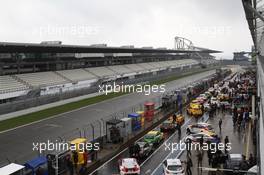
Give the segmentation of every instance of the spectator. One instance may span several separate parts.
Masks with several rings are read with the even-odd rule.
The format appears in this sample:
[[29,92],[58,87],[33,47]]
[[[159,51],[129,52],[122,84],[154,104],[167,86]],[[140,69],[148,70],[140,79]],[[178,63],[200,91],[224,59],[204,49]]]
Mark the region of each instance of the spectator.
[[191,132],[189,128],[187,128],[186,134],[189,135],[191,134]]
[[208,160],[208,164],[211,165],[212,163],[212,153],[210,149],[208,149],[207,152]]
[[[198,168],[202,167],[202,161],[203,157],[201,151],[198,151],[197,158],[198,162],[197,167]],[[202,172],[202,169],[201,170]]]
[[188,137],[186,145],[187,149],[187,156],[191,156],[191,150],[192,140],[189,138]]
[[86,175],[87,168],[86,167],[83,163],[79,171],[79,175]]
[[172,116],[173,120],[172,122],[173,124],[176,123],[176,117],[177,119],[176,114],[173,114],[173,118]]
[[256,163],[256,162],[251,152],[249,158],[248,162],[250,167],[254,166]]
[[179,138],[181,135],[181,127],[178,123],[177,125],[177,127]]
[[220,132],[221,132],[222,128],[222,120],[221,117],[218,123]]
[[84,164],[86,167],[88,160],[88,152],[85,148],[85,150],[83,154]]
[[42,167],[38,167],[37,172],[36,170],[36,175],[44,175],[44,169]]
[[74,175],[74,168],[73,163],[70,158],[70,156],[67,156],[66,159],[67,167],[70,173],[70,175]]
[[226,136],[224,141],[225,145],[225,153],[227,153],[227,144],[229,143],[229,139],[228,136]]
[[190,159],[187,155],[187,160],[186,171],[187,175],[192,175],[192,173],[191,169],[193,165],[191,158]]
[[77,151],[73,151],[73,158],[75,171],[77,172],[78,164],[78,155]]
[[204,139],[202,134],[202,137],[200,139],[199,144],[200,142],[200,147],[202,147],[204,142]]

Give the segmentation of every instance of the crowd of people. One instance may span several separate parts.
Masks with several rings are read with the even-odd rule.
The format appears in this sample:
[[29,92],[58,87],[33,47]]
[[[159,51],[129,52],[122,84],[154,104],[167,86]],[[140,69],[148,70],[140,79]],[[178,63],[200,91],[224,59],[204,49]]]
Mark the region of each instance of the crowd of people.
[[[206,111],[209,116],[209,118],[213,118],[217,116],[219,131],[219,135],[223,136],[222,135],[222,127],[223,121],[222,119],[224,115],[232,116],[233,123],[233,127],[239,130],[243,129],[245,130],[249,123],[253,124],[251,116],[251,96],[255,93],[256,81],[254,77],[248,72],[235,75],[230,80],[226,80],[221,82],[211,91],[212,97],[213,97],[219,100],[215,102],[208,101],[209,106],[209,110]],[[229,152],[225,147],[224,151],[216,149],[218,151],[212,151],[212,149],[208,149],[207,152],[208,165],[212,168],[221,168],[225,163],[229,153]],[[246,160],[246,156],[242,155],[243,159],[239,166],[241,170],[247,170],[256,164],[256,158],[251,153]],[[193,163],[190,150],[187,150],[186,167],[186,172],[188,175],[192,175],[192,169]],[[197,166],[198,168],[203,166],[202,164],[205,152],[206,151],[200,150],[196,150]],[[225,146],[230,142],[229,137],[225,136],[223,140]],[[200,139],[200,145],[202,145],[204,141],[203,136]],[[219,139],[219,144],[221,141],[220,136],[216,135],[215,137]],[[199,172],[203,171],[201,167],[198,171]]]

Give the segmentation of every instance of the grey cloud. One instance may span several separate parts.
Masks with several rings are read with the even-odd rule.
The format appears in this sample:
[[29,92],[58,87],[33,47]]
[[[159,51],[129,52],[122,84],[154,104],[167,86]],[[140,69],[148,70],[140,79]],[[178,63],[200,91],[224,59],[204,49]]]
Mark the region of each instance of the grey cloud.
[[196,45],[224,51],[226,52],[217,56],[222,57],[231,57],[233,51],[245,50],[249,50],[252,42],[240,0],[161,0],[110,0],[77,0],[73,1],[67,0],[28,0],[20,1],[10,0],[2,2],[0,9],[0,19],[1,23],[0,34],[1,41],[32,42],[39,42],[43,40],[61,40],[65,43],[70,44],[82,44],[105,43],[116,46],[128,44],[132,44],[136,46],[149,46],[173,48],[173,36],[182,36],[191,39]]

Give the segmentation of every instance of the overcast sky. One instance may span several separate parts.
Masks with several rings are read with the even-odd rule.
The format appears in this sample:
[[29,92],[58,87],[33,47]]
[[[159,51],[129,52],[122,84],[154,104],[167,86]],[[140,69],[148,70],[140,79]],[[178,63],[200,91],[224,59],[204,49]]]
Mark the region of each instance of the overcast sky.
[[133,45],[136,47],[148,46],[174,48],[174,37],[179,36],[187,38],[193,41],[194,45],[224,51],[224,54],[217,54],[216,57],[228,58],[232,58],[232,52],[237,51],[247,51],[251,49],[252,41],[242,5],[241,0],[25,0],[21,1],[15,0],[10,0],[6,1],[2,0],[0,8],[0,22],[1,20],[0,35],[1,41],[6,42],[32,42],[37,43],[48,40],[59,40],[66,44],[78,44],[87,45],[101,43],[105,43],[110,46]]

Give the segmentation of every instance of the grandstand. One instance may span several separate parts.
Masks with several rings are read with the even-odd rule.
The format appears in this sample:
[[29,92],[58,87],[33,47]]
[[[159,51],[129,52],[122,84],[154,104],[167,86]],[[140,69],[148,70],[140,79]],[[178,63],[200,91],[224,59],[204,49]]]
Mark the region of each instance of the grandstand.
[[107,78],[115,75],[116,73],[110,69],[106,67],[94,67],[92,68],[86,68],[85,70],[89,71],[90,72],[100,78]]
[[76,82],[86,80],[97,79],[97,76],[96,76],[89,72],[84,69],[72,69],[74,70],[69,70],[57,71],[57,73],[66,79],[72,82]]
[[112,66],[108,66],[108,68],[115,72],[117,75],[121,75],[121,76],[131,73],[133,73],[133,70],[128,69],[123,65],[116,65]]
[[139,74],[147,71],[143,71],[146,70],[139,64],[127,64],[123,66],[125,66],[125,67],[133,71],[134,72],[139,73]]
[[18,81],[12,76],[7,75],[5,76],[0,76],[0,94],[11,93],[11,92],[27,90],[29,89],[29,87],[22,83]]
[[64,84],[69,82],[61,76],[57,74],[54,72],[41,72],[37,73],[34,73],[18,74],[14,76],[21,80],[29,84],[30,86],[35,87],[42,87],[55,85],[60,84]]
[[[186,59],[184,60],[176,60],[155,62],[141,63],[135,64],[115,65],[111,66],[95,67],[79,69],[75,69],[58,71],[53,71],[33,73],[18,74],[12,75],[0,76],[0,81],[1,85],[0,94],[10,93],[10,92],[26,90],[49,87],[66,84],[73,87],[80,82],[87,82],[87,86],[83,87],[89,87],[92,82],[87,80],[93,80],[93,82],[97,81],[101,79],[125,77],[129,77],[133,75],[138,75],[143,74],[149,72],[153,72],[166,69],[186,66],[197,65],[198,61],[191,59]],[[62,88],[61,86],[56,88]]]
[[[37,46],[40,49],[64,49],[62,53],[51,53],[57,50],[46,50],[49,52],[33,53],[22,53],[16,54],[0,53],[0,76],[0,103],[4,103],[8,101],[14,101],[19,97],[27,98],[30,93],[30,97],[39,96],[43,96],[49,94],[55,94],[82,89],[88,89],[99,83],[128,80],[131,82],[137,82],[136,78],[150,78],[155,76],[173,71],[179,71],[189,69],[200,64],[201,56],[197,57],[193,57],[187,53],[181,54],[170,54],[170,52],[179,52],[176,50],[169,50],[166,54],[166,50],[152,49],[123,48],[95,47],[81,47],[80,49],[94,50],[96,52],[88,53],[79,52],[73,53],[68,52],[69,47],[53,45],[49,48],[45,45],[45,47],[38,45],[32,45],[32,49]],[[214,59],[206,54],[202,54],[206,58],[202,61],[207,65],[213,65],[217,63]],[[24,47],[24,44],[11,44],[10,47],[17,46]],[[7,49],[8,44],[4,43],[3,49]],[[31,49],[30,43],[24,50]],[[107,49],[118,52],[110,53]],[[125,53],[128,49],[132,53]],[[142,53],[134,52],[138,50],[142,51]]]
[[154,67],[148,63],[140,63],[142,64],[137,64],[141,66],[146,70],[151,71],[152,71],[156,68]]

